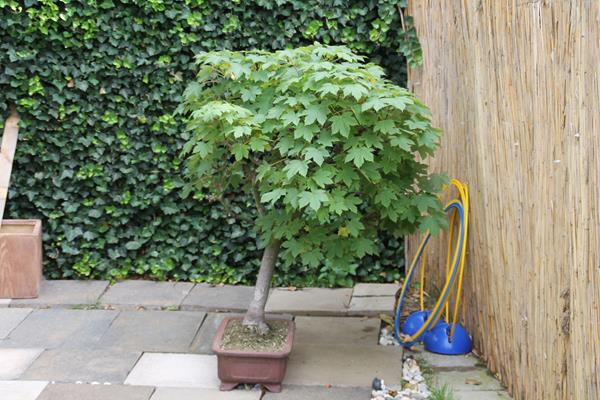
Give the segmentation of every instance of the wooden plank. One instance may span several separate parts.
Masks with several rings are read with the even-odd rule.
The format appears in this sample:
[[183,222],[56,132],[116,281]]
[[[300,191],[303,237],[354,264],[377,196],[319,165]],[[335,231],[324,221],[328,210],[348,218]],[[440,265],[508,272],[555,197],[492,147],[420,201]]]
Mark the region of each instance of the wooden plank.
[[13,162],[18,138],[19,126],[18,126],[20,118],[16,111],[13,109],[10,116],[6,121],[0,149],[0,228],[3,220],[4,211],[8,195],[8,191],[12,169]]

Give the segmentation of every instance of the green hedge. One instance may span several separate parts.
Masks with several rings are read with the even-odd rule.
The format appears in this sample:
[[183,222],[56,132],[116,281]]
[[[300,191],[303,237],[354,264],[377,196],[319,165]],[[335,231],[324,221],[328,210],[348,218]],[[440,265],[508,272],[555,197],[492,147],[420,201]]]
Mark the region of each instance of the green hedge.
[[[0,0],[0,116],[6,117],[9,104],[16,103],[23,120],[9,197],[8,218],[41,218],[44,222],[45,274],[51,278],[102,278],[119,279],[129,276],[216,282],[251,283],[259,261],[259,252],[248,214],[252,208],[246,198],[231,193],[235,212],[228,216],[218,204],[205,196],[184,200],[180,199],[181,169],[179,158],[182,124],[171,116],[186,85],[194,74],[193,54],[214,49],[277,49],[315,42],[344,44],[384,66],[394,81],[405,82],[405,54],[411,62],[419,62],[420,52],[414,30],[402,31],[399,10],[406,0],[195,0],[97,0],[24,0]],[[304,285],[349,285],[353,280],[388,281],[398,278],[398,266],[402,261],[402,244],[390,239],[382,231],[381,256],[363,261],[353,277],[304,271],[301,267],[277,272],[277,284]]]

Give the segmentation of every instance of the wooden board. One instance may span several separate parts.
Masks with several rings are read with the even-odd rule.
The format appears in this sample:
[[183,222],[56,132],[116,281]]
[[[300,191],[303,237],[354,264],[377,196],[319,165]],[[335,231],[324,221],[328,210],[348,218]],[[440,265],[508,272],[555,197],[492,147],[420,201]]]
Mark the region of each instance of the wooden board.
[[[423,49],[423,65],[409,74],[410,87],[431,108],[435,124],[444,131],[440,149],[429,163],[432,169],[446,172],[470,185],[471,211],[461,320],[473,335],[476,347],[492,370],[500,376],[516,400],[600,399],[600,23],[600,2],[583,0],[561,1],[501,1],[495,0],[463,1],[411,0],[410,8]],[[427,258],[438,284],[446,261],[445,246],[431,242]],[[409,239],[409,259],[418,244],[418,237]]]
[[2,226],[3,216],[8,195],[8,191],[12,169],[13,162],[18,138],[19,126],[19,117],[14,109],[9,118],[6,120],[0,148],[0,226]]

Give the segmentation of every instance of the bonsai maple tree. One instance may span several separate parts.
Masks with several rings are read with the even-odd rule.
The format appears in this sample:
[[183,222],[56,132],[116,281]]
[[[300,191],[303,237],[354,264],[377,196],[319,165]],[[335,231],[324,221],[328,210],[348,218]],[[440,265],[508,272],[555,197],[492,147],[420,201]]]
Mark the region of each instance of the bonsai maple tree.
[[207,190],[227,205],[227,191],[242,190],[252,195],[257,212],[256,228],[261,235],[264,249],[254,295],[243,323],[261,333],[268,331],[264,311],[274,267],[278,260],[289,266],[299,263],[315,268],[353,273],[357,259],[377,252],[377,230],[386,230],[399,237],[419,229],[437,231],[444,222],[444,215],[437,194],[445,180],[442,176],[429,174],[420,159],[432,155],[441,132],[431,126],[428,109],[409,92],[385,79],[382,67],[368,63],[345,47],[316,45],[274,52],[258,51],[217,51],[197,55],[199,72],[184,94],[184,100],[179,109],[188,119],[188,140],[183,151],[188,158],[186,174],[191,178],[186,191]]

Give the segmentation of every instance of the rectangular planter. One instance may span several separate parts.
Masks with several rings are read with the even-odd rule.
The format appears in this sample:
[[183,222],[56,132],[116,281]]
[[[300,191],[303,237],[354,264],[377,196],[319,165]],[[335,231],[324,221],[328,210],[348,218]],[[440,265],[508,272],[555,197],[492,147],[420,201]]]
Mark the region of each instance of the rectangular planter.
[[3,220],[0,229],[0,298],[34,298],[38,296],[42,273],[42,225],[40,220]]
[[224,319],[218,329],[213,342],[212,350],[217,355],[218,363],[218,375],[221,382],[221,390],[230,390],[241,383],[261,384],[268,390],[272,392],[281,392],[281,384],[285,375],[288,359],[291,352],[295,330],[295,325],[293,321],[289,320],[288,334],[285,347],[282,351],[276,352],[260,352],[229,350],[225,350],[221,349],[221,343],[224,332],[227,325],[231,320],[241,320],[241,317],[230,317]]

